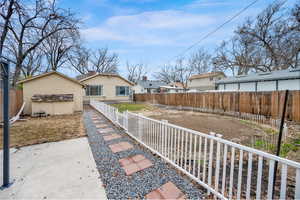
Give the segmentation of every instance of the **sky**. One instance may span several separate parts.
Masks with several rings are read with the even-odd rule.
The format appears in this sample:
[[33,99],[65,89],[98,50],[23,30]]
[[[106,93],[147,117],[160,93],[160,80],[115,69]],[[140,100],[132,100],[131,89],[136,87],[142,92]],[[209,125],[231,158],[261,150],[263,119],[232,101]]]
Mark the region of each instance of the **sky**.
[[[80,31],[87,47],[92,49],[103,48],[108,48],[110,51],[118,54],[120,59],[119,68],[121,75],[126,75],[126,61],[133,64],[142,63],[147,65],[148,76],[158,71],[159,67],[170,62],[175,56],[180,55],[184,50],[231,17],[253,1],[247,0],[58,0],[59,6],[70,10],[76,13],[78,18],[83,22]],[[275,0],[260,0],[233,21],[225,26],[217,32],[186,53],[186,56],[200,48],[208,51],[213,54],[214,51],[223,40],[227,40],[233,35],[234,29],[248,18],[253,18]],[[295,4],[297,0],[288,0],[285,7],[289,7]]]

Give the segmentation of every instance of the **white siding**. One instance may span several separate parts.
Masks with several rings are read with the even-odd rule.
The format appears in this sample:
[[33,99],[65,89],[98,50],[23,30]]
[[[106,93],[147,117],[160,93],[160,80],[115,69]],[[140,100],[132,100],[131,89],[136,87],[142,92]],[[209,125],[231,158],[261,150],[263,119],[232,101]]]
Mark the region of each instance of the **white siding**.
[[285,89],[294,90],[300,90],[300,79],[295,79],[293,80],[280,80],[278,83],[278,90],[287,90]]
[[240,83],[240,91],[255,91],[255,82],[250,82],[248,83]]
[[219,84],[218,86],[218,90],[225,90],[224,85],[225,84]]
[[135,94],[144,93],[146,93],[146,91],[143,87],[139,85],[136,85],[132,87],[133,90]]
[[266,81],[262,82],[258,82],[257,89],[257,91],[276,91],[276,81]]
[[233,83],[231,84],[225,84],[226,86],[225,90],[236,91],[238,90],[238,83]]

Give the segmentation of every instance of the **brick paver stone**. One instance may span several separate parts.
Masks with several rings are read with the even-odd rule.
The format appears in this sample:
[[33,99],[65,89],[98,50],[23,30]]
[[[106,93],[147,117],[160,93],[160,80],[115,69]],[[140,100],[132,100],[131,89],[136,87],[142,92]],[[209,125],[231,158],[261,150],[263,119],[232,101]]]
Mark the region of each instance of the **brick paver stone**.
[[99,132],[102,133],[109,133],[114,131],[114,129],[110,128],[106,128],[102,129],[98,129]]
[[106,124],[96,124],[96,128],[107,128],[110,127]]
[[130,175],[134,173],[142,170],[149,167],[153,166],[152,162],[144,157],[143,155],[135,155],[135,156],[124,158],[119,160],[120,165],[121,165],[124,170],[126,174],[126,175]]
[[182,191],[175,186],[172,182],[167,182],[167,183],[163,185],[159,188],[153,191],[146,195],[146,199],[186,199],[186,197],[182,192]]
[[115,133],[113,134],[107,135],[103,136],[103,137],[105,141],[109,141],[115,139],[121,138],[121,135]]
[[105,121],[101,119],[94,119],[93,122],[96,123],[105,123]]
[[121,143],[117,143],[115,144],[109,145],[109,148],[113,151],[111,152],[115,153],[123,151],[130,149],[134,148],[132,147],[134,146],[127,142],[119,142]]

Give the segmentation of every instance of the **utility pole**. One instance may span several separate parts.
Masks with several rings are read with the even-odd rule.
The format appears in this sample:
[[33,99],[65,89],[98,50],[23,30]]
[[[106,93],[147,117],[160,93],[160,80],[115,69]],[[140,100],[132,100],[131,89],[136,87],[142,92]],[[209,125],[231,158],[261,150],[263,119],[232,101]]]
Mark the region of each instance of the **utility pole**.
[[2,73],[3,87],[3,95],[2,93],[3,99],[3,183],[2,188],[6,188],[10,186],[10,181],[9,174],[10,176],[9,163],[9,159],[10,161],[9,154],[9,129],[10,125],[9,118],[9,71],[9,63],[7,62],[1,61],[0,64]]

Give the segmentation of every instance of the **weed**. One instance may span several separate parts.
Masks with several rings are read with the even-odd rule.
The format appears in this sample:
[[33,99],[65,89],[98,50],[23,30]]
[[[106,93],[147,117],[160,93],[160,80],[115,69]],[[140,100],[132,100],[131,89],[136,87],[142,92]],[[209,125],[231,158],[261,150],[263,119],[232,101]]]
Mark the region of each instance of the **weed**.
[[254,144],[254,147],[258,149],[261,149],[273,152],[275,151],[275,145],[269,143],[264,140],[256,140]]
[[298,147],[291,143],[286,143],[282,145],[280,151],[280,156],[282,157],[286,157],[289,152],[292,151],[297,151]]
[[250,121],[246,120],[239,120],[241,123],[251,127],[257,127],[257,125]]
[[278,134],[278,131],[271,128],[263,128],[264,132],[270,135],[274,135]]

